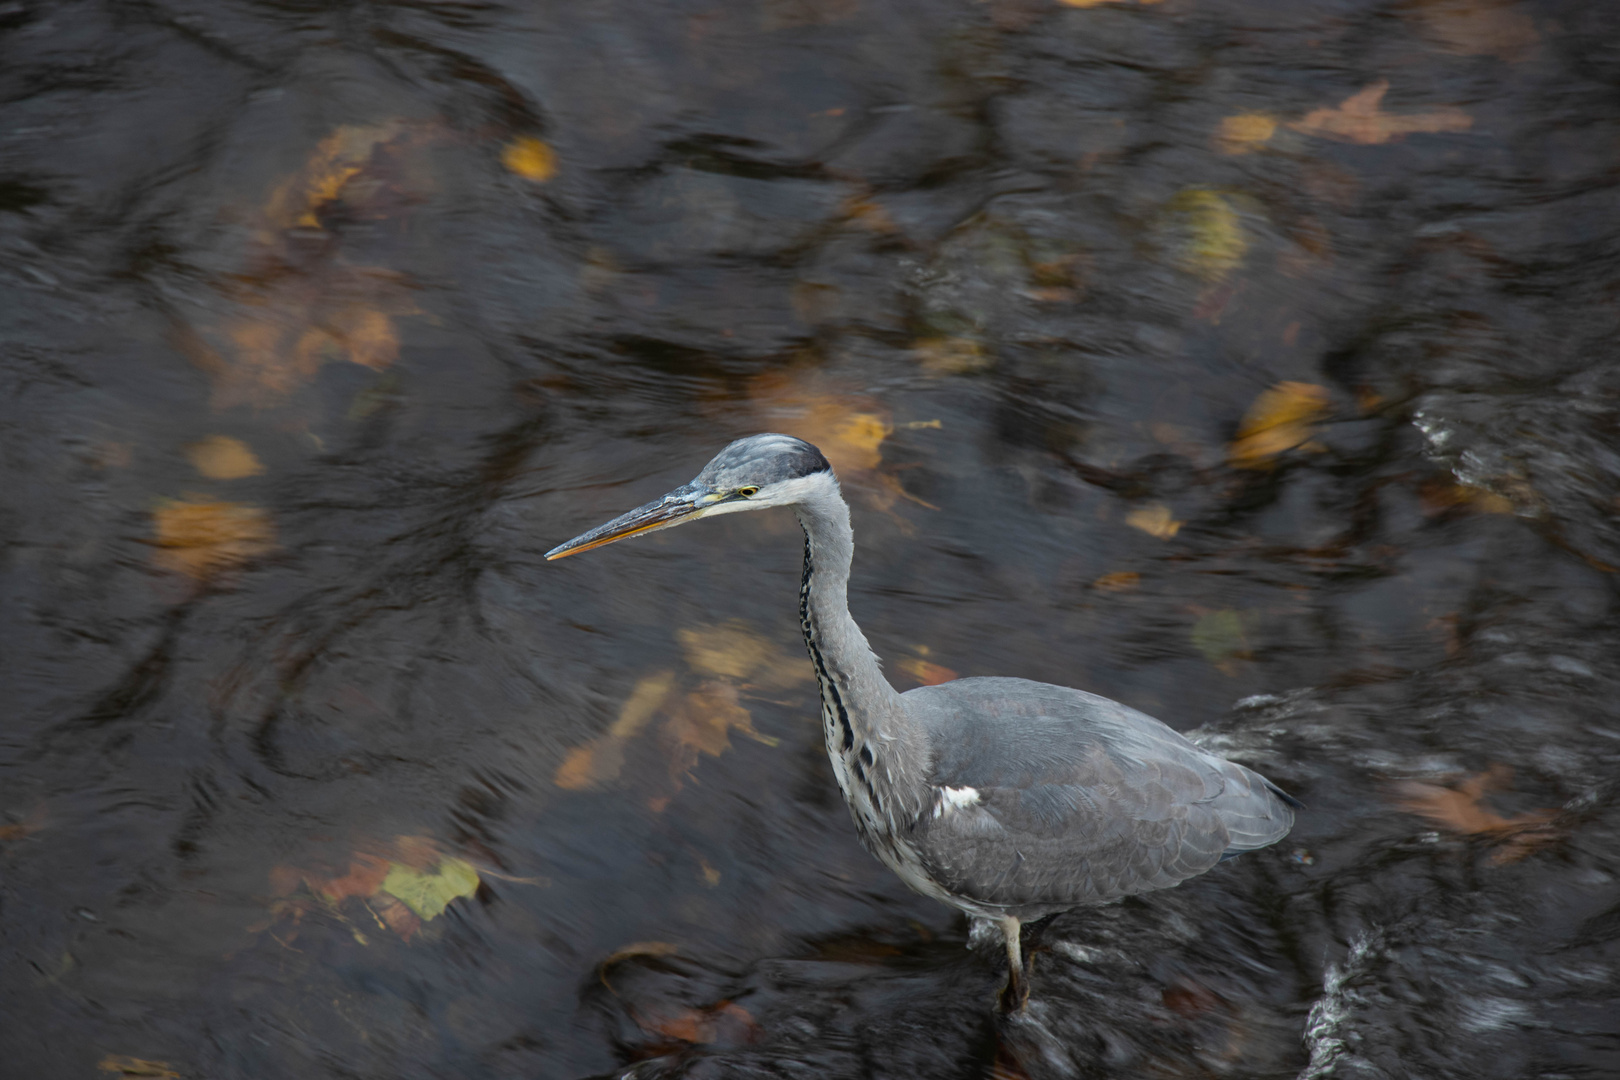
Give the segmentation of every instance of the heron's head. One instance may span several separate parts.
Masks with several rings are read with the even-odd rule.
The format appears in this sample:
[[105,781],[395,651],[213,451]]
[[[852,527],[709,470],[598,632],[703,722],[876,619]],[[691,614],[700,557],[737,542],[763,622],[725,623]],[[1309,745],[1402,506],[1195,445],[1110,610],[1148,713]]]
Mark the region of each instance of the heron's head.
[[834,482],[829,463],[816,447],[800,439],[780,434],[759,434],[732,442],[710,461],[692,482],[550,550],[545,557],[551,560],[602,546],[625,538],[679,525],[702,517],[799,503],[813,490]]

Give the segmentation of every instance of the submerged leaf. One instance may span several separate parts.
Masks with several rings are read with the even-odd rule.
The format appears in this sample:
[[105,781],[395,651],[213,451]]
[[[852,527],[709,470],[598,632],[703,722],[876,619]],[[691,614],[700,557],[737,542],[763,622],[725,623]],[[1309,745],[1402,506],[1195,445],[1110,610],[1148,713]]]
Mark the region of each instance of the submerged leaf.
[[398,136],[404,127],[400,121],[389,121],[376,125],[342,125],[323,139],[302,169],[290,175],[275,188],[267,202],[264,215],[267,226],[277,231],[295,227],[320,228],[317,210],[338,197],[350,180],[360,174],[378,146]]
[[1168,224],[1182,235],[1174,246],[1173,256],[1183,269],[1211,281],[1220,281],[1240,265],[1251,244],[1240,215],[1229,199],[1217,192],[1206,188],[1192,188],[1180,192],[1167,205]]
[[154,511],[155,546],[154,561],[160,568],[180,572],[197,579],[206,579],[272,550],[273,527],[268,513],[262,509],[238,503],[172,501]]
[[502,163],[512,173],[534,182],[545,182],[556,174],[556,155],[552,148],[538,138],[530,137],[520,137],[507,144],[502,153]]
[[671,1015],[638,1017],[638,1021],[644,1029],[664,1037],[692,1044],[737,1043],[750,1041],[757,1029],[757,1025],[752,1016],[740,1006],[728,1001],[724,1001],[706,1009],[687,1009]]
[[187,457],[198,472],[207,478],[225,480],[238,479],[261,474],[266,470],[248,446],[240,440],[225,435],[212,435],[192,444],[186,448]]
[[451,901],[459,897],[474,895],[479,886],[480,879],[476,869],[464,860],[445,856],[431,870],[420,870],[398,863],[392,863],[380,889],[398,899],[424,920],[430,920],[440,915]]
[[1317,385],[1298,382],[1284,382],[1263,392],[1250,407],[1229,450],[1228,460],[1233,467],[1249,469],[1269,468],[1276,457],[1291,449],[1307,445],[1315,432],[1317,423],[1328,411],[1329,395],[1326,389]]
[[897,667],[913,677],[922,685],[937,685],[955,680],[960,677],[957,672],[947,667],[917,658],[903,658],[897,662]]
[[617,778],[623,766],[625,742],[641,731],[663,705],[674,684],[674,672],[665,670],[640,679],[623,705],[614,723],[605,734],[583,745],[571,748],[554,774],[554,783],[569,790],[582,790],[602,785]]
[[1233,155],[1248,153],[1260,147],[1272,138],[1278,126],[1276,119],[1266,114],[1250,113],[1227,117],[1222,120],[1215,142],[1217,148],[1223,153]]
[[1141,577],[1140,573],[1131,571],[1115,571],[1100,576],[1092,582],[1093,587],[1103,592],[1121,592],[1133,590],[1139,586]]
[[775,644],[761,637],[742,620],[732,620],[722,624],[682,629],[676,633],[689,665],[703,675],[734,680],[767,688],[786,688],[803,682],[811,677],[802,655],[789,655]]
[[1126,515],[1125,524],[1161,539],[1173,538],[1178,532],[1183,523],[1175,519],[1171,510],[1166,504],[1155,502],[1134,508]]
[[1192,643],[1209,662],[1225,670],[1231,660],[1249,658],[1250,650],[1245,631],[1245,615],[1234,610],[1227,609],[1204,614],[1195,623],[1191,632]]
[[923,369],[933,374],[944,375],[958,375],[975,373],[987,370],[994,366],[994,359],[977,340],[963,337],[934,337],[918,340],[914,346],[914,353]]
[[1532,810],[1507,819],[1481,802],[1488,792],[1505,789],[1511,781],[1512,770],[1498,764],[1477,775],[1465,778],[1453,788],[1411,780],[1397,786],[1399,808],[1423,817],[1439,827],[1469,835],[1502,837],[1503,844],[1491,861],[1498,863],[1515,861],[1553,839],[1555,835],[1547,824],[1557,811],[1546,809]]
[[1390,85],[1386,80],[1381,80],[1348,98],[1337,107],[1316,109],[1289,126],[1301,133],[1366,145],[1378,145],[1416,133],[1437,133],[1470,130],[1473,119],[1461,109],[1449,106],[1425,112],[1397,114],[1383,112],[1380,105]]

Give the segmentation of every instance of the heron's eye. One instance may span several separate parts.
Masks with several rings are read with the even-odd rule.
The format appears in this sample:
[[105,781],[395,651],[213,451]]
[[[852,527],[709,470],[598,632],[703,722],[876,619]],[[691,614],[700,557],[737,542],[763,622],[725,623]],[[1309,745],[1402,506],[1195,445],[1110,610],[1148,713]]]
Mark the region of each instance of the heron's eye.
[[743,497],[750,497],[756,494],[759,489],[757,486],[745,486],[736,490],[737,495]]

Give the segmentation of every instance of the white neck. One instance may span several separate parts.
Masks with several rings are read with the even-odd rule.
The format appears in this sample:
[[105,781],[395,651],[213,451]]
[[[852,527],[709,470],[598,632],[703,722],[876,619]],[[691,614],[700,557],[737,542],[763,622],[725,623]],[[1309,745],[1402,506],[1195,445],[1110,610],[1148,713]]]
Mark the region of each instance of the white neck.
[[916,815],[921,809],[926,744],[905,711],[899,695],[883,676],[879,661],[847,609],[847,588],[853,556],[853,538],[848,508],[831,473],[818,473],[795,483],[794,508],[807,537],[801,601],[801,624],[823,697],[824,733],[828,752],[847,798],[853,799],[863,785],[883,816]]

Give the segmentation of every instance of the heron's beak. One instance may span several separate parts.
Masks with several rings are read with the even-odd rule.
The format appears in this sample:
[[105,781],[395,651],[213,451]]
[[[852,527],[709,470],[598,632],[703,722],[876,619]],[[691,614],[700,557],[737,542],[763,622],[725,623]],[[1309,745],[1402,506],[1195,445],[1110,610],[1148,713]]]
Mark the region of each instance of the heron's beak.
[[719,497],[689,487],[680,489],[660,499],[628,512],[547,552],[544,558],[553,560],[609,544],[625,538],[675,526],[701,517]]

